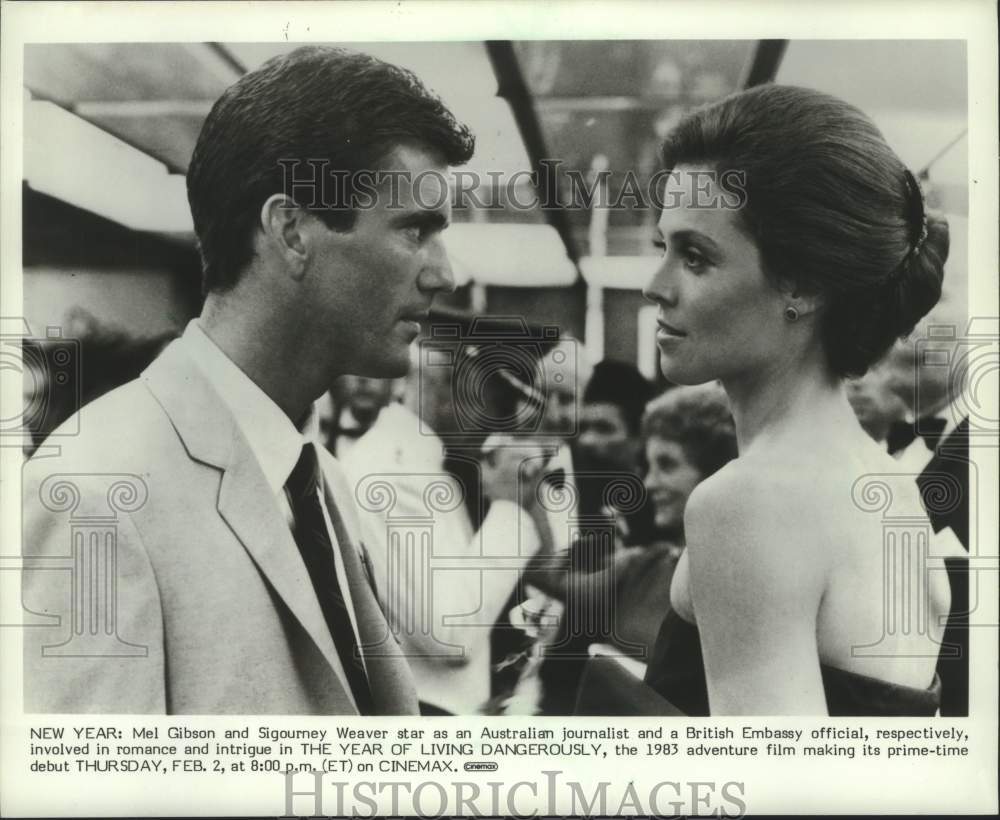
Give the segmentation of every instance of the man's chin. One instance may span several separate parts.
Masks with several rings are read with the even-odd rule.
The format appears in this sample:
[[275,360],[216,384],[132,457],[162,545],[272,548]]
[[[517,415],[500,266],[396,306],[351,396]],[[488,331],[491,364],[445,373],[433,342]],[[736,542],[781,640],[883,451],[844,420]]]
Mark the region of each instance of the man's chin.
[[410,373],[411,363],[409,352],[409,346],[400,346],[399,350],[394,350],[376,359],[369,359],[363,367],[359,369],[356,375],[374,378],[391,379],[403,377]]

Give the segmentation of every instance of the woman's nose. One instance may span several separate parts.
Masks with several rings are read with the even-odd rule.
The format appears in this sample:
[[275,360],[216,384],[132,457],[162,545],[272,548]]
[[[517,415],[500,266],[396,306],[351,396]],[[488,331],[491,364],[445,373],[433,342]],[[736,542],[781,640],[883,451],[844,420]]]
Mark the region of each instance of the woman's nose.
[[662,302],[672,305],[676,303],[676,295],[666,258],[664,259],[654,273],[652,277],[642,292],[645,299],[658,303]]

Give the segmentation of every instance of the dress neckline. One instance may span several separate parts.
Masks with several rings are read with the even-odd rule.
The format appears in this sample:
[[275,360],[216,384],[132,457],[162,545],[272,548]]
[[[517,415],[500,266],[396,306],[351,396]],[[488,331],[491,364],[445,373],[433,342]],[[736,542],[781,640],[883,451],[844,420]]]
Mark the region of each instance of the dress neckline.
[[[897,690],[906,690],[917,693],[933,693],[940,690],[941,684],[936,671],[928,687],[919,687],[908,684],[903,684],[836,666],[820,661],[821,672],[827,673],[832,676],[847,676],[871,686],[878,686],[890,688]],[[695,631],[699,630],[697,624],[692,622],[677,610],[672,610],[677,618],[686,626]]]

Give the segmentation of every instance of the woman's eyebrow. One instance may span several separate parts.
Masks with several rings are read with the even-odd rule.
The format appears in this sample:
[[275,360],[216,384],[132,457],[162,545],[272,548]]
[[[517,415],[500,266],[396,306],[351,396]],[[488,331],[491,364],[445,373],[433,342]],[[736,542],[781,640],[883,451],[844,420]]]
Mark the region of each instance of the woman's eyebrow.
[[691,229],[683,229],[670,233],[671,242],[675,244],[681,244],[690,242],[704,247],[707,251],[722,254],[721,248],[715,241],[705,234],[699,231]]

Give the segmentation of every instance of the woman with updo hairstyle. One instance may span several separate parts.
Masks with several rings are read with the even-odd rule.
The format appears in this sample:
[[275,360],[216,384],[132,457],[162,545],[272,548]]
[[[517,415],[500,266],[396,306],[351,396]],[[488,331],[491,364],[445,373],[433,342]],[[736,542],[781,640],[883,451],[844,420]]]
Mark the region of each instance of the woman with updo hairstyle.
[[[844,377],[861,375],[934,306],[940,296],[949,238],[946,221],[926,212],[920,186],[864,113],[827,93],[770,84],[736,94],[687,116],[666,139],[662,154],[668,176],[659,227],[664,257],[643,294],[658,306],[657,342],[663,374],[677,385],[721,381],[733,411],[739,456],[693,490],[684,513],[685,550],[670,585],[670,600],[679,617],[664,621],[646,681],[687,711],[717,715],[934,715],[941,685],[935,674],[938,647],[950,602],[946,574],[928,570],[943,562],[929,526],[920,530],[932,541],[891,541],[876,496],[889,496],[892,516],[926,521],[913,476],[869,486],[877,477],[896,472],[896,463],[860,429],[845,394]],[[693,694],[689,675],[677,692],[669,669],[697,665],[702,697]],[[701,650],[702,658],[677,657],[677,646]]]

